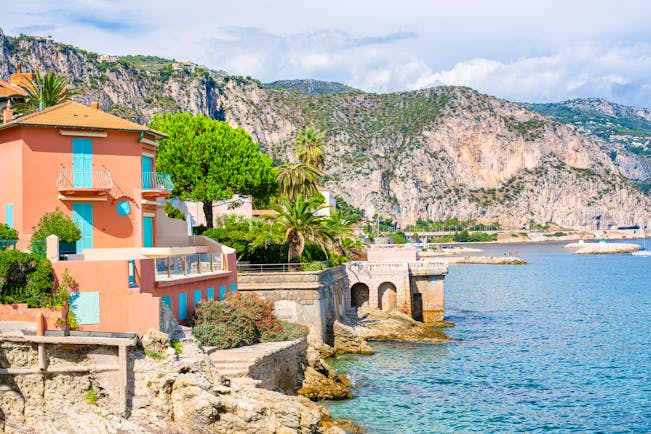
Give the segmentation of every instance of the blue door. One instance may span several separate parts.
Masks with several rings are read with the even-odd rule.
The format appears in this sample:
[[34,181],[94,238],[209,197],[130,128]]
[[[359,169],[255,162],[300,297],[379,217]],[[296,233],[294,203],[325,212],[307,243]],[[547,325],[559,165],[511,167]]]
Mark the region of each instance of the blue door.
[[73,187],[88,188],[92,187],[92,140],[87,138],[72,138],[72,153]]
[[153,186],[153,159],[150,157],[142,156],[142,189],[151,189]]
[[89,249],[93,248],[93,203],[75,203],[72,205],[73,215],[73,221],[79,228],[81,232],[81,239],[76,242],[76,249],[77,253],[81,253],[85,249]]
[[143,219],[143,247],[153,247],[153,217],[144,216]]

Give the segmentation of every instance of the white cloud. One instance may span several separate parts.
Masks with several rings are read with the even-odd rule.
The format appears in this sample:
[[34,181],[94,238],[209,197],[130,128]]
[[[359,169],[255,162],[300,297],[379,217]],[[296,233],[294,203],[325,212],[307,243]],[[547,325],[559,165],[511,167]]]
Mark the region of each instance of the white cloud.
[[381,92],[413,89],[440,83],[461,84],[507,99],[545,101],[581,96],[604,97],[628,104],[651,106],[651,52],[651,8],[646,0],[619,0],[615,2],[595,2],[591,0],[551,0],[524,3],[520,0],[402,0],[331,0],[326,3],[292,0],[240,0],[236,2],[149,0],[23,0],[21,6],[4,11],[0,25],[7,34],[36,33],[89,50],[112,54],[147,54],[192,61],[235,74],[252,76],[263,81],[297,78],[313,78],[343,82],[365,90]]
[[424,75],[416,82],[416,87],[426,87],[439,83],[468,86],[490,94],[517,101],[557,101],[577,97],[590,97],[599,96],[613,101],[631,104],[648,106],[651,95],[649,91],[651,75],[651,45],[640,43],[626,46],[587,42],[564,44],[556,53],[547,56],[523,58],[508,63],[479,58],[459,63],[447,70]]

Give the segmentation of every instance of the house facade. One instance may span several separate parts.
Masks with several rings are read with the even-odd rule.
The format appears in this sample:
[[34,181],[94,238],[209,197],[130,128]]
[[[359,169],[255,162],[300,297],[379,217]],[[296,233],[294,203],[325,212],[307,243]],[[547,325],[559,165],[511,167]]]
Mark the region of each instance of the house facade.
[[168,305],[179,321],[190,320],[196,301],[222,297],[227,292],[236,290],[235,252],[207,238],[188,236],[185,222],[170,220],[162,210],[164,199],[172,193],[173,185],[169,175],[155,171],[157,141],[164,134],[99,110],[97,102],[87,106],[74,102],[67,102],[20,118],[14,118],[9,108],[4,110],[0,134],[0,220],[19,231],[18,249],[29,249],[33,228],[43,214],[59,209],[76,223],[83,235],[65,261],[59,261],[59,252],[49,248],[48,253],[59,280],[66,269],[79,286],[74,301],[74,309],[82,330],[144,333],[149,328],[158,328],[161,316],[161,303]]

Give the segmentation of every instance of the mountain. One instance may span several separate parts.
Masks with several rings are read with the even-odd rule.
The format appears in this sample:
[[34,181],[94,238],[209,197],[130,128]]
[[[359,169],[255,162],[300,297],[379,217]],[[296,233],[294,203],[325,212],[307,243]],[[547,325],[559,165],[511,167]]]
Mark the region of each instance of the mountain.
[[343,93],[362,92],[359,90],[338,82],[329,82],[311,79],[297,79],[295,80],[280,80],[265,84],[265,87],[290,90],[309,95],[317,95]]
[[0,78],[7,78],[19,63],[26,68],[68,75],[83,92],[82,102],[98,101],[103,109],[140,122],[147,122],[156,113],[163,111],[186,111],[224,120],[246,129],[277,162],[292,158],[292,142],[298,130],[309,124],[324,130],[327,137],[325,184],[348,202],[365,210],[367,215],[391,216],[403,225],[415,222],[417,218],[437,220],[449,217],[487,221],[500,220],[505,226],[517,227],[533,219],[537,224],[552,221],[562,225],[591,227],[651,222],[651,198],[642,195],[619,170],[595,140],[580,134],[572,128],[521,106],[462,87],[439,87],[409,92],[382,94],[351,92],[312,95],[282,88],[270,88],[253,79],[233,76],[188,62],[180,62],[148,56],[117,56],[100,55],[38,37],[5,37],[0,31]]
[[574,99],[559,103],[537,104],[521,104],[525,107],[551,117],[560,122],[570,125],[577,131],[594,139],[609,155],[624,175],[636,182],[641,189],[651,193],[651,109],[625,106],[609,102],[603,99]]

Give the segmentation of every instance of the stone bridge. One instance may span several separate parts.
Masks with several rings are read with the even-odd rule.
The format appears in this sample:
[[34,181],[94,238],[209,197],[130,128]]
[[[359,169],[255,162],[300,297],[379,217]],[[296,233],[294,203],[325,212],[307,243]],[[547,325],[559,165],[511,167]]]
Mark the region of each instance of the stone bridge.
[[377,261],[373,262],[353,262],[346,264],[346,272],[348,284],[343,293],[345,309],[355,308],[363,310],[379,310],[383,311],[398,310],[419,321],[427,323],[435,323],[444,319],[444,278],[447,273],[448,267],[446,261]]

